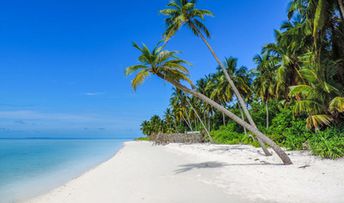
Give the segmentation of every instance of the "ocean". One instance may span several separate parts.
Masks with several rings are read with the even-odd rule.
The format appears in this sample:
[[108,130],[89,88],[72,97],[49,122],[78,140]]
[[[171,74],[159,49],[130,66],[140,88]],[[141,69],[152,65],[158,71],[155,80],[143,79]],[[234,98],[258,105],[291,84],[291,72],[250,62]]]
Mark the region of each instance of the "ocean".
[[21,201],[49,191],[63,184],[112,157],[120,148],[125,140],[107,139],[0,139],[0,203],[4,203]]

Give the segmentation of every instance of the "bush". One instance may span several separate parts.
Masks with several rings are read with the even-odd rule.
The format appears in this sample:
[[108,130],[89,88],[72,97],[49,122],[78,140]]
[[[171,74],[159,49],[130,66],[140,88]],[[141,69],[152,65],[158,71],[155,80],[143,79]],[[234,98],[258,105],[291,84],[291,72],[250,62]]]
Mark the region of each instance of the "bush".
[[280,113],[277,114],[275,118],[273,118],[271,127],[267,130],[267,134],[272,135],[270,136],[277,144],[281,145],[289,150],[300,150],[304,149],[304,143],[309,139],[310,135],[310,131],[306,127],[306,121],[302,118],[294,118],[290,109],[282,109]]
[[306,148],[305,144],[310,136],[307,134],[299,135],[291,134],[287,136],[286,137],[285,141],[282,145],[289,150],[300,150],[307,149],[307,146]]
[[[285,108],[279,110],[275,117],[272,119],[271,126],[264,132],[279,145],[289,150],[297,150],[310,149],[313,154],[323,158],[336,159],[344,156],[344,125],[337,125],[318,132],[313,132],[307,129],[305,119],[301,117],[295,118],[290,109]],[[252,145],[259,148],[258,142],[253,140],[250,136],[244,134],[242,127],[233,122],[229,122],[226,126],[221,126],[219,130],[212,131],[211,134],[215,142],[219,144],[245,144]],[[255,112],[256,116],[263,116],[262,110],[256,110]],[[262,118],[261,122],[263,122]]]
[[135,139],[137,141],[150,141],[150,138],[148,137],[140,137]]
[[[264,130],[262,131],[266,130],[266,110],[265,103],[258,102],[254,102],[251,104],[251,108],[250,112],[252,117],[259,129]],[[279,107],[279,105],[278,101],[271,100],[268,104],[269,110],[269,122],[271,125],[272,120],[280,111],[278,105]]]
[[314,134],[312,138],[310,140],[310,147],[313,154],[319,156],[323,158],[335,159],[339,158],[344,157],[344,133],[337,129],[333,128],[330,128],[325,130]]
[[211,136],[212,136],[215,143],[220,144],[249,144],[255,146],[259,146],[259,144],[255,141],[248,135],[246,135],[243,133],[237,132],[237,126],[236,124],[232,122],[225,126],[222,126],[219,130],[211,131]]

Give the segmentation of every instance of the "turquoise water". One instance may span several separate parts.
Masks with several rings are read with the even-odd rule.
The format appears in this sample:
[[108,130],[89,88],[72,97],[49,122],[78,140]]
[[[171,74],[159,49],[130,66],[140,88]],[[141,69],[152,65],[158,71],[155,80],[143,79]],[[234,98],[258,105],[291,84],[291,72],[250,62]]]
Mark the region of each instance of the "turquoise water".
[[3,140],[0,139],[0,202],[15,202],[35,196],[48,191],[64,183],[112,157],[120,148],[124,140],[63,140],[41,139]]

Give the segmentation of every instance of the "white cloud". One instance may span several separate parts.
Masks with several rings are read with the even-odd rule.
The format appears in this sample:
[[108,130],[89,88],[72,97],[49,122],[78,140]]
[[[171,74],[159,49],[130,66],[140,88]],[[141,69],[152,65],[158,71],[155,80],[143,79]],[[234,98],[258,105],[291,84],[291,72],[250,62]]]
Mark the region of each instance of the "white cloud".
[[97,96],[105,94],[105,92],[87,92],[82,94],[85,96]]

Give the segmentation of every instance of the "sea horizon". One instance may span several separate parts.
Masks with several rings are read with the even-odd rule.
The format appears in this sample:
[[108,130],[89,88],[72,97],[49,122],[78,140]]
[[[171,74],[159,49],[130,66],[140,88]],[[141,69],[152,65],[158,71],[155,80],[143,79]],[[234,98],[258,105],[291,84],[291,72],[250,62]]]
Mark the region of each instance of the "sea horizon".
[[124,138],[106,137],[0,137],[0,140],[131,140],[135,138]]
[[122,146],[123,143],[132,139],[116,138],[100,138],[94,137],[90,138],[74,137],[63,138],[59,137],[35,137],[13,138],[0,138],[0,202],[2,203],[22,201],[47,192],[81,175],[89,170],[106,161],[115,155]]

